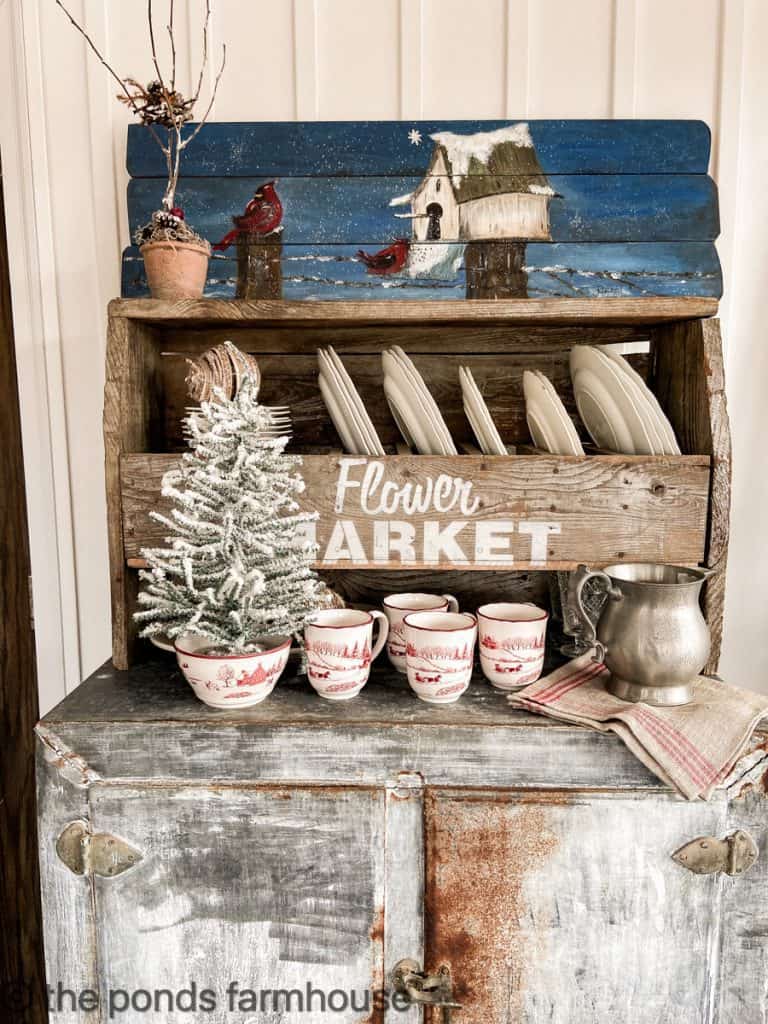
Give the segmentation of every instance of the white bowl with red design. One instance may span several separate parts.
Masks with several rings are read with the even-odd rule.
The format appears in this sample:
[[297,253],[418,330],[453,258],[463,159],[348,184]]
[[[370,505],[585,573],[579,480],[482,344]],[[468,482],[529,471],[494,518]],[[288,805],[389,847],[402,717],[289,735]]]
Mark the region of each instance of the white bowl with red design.
[[269,696],[286,666],[291,651],[291,638],[284,636],[267,636],[257,639],[262,651],[238,655],[224,655],[213,650],[210,638],[187,633],[176,639],[174,647],[180,669],[197,697],[209,706],[221,709],[244,708],[258,704]]
[[468,687],[473,669],[477,624],[475,617],[468,613],[430,612],[409,613],[403,619],[406,645],[406,668],[409,684],[419,698],[427,703],[446,704],[458,700]]
[[540,677],[544,663],[548,612],[531,603],[496,603],[481,606],[478,611],[480,665],[484,675],[494,688],[505,691],[517,690],[535,681]]

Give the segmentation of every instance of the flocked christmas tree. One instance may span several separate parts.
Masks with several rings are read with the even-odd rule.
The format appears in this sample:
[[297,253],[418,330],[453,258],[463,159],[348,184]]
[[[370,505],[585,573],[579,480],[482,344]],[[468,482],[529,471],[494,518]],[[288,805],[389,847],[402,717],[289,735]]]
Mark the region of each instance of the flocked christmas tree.
[[[143,585],[139,597],[141,608],[135,614],[145,636],[162,634],[172,639],[188,631],[209,638],[211,651],[237,654],[259,649],[259,637],[268,634],[294,634],[301,629],[308,614],[329,602],[330,593],[311,568],[315,547],[307,538],[305,526],[317,516],[300,512],[296,497],[305,487],[297,468],[302,459],[284,454],[288,438],[270,436],[274,429],[271,411],[257,402],[258,380],[241,360],[243,378],[234,399],[219,390],[186,420],[190,450],[182,456],[181,467],[164,476],[162,494],[174,504],[169,516],[153,512],[153,517],[168,529],[167,547],[143,550],[149,568],[139,575]],[[233,345],[228,348],[234,360],[241,354]]]

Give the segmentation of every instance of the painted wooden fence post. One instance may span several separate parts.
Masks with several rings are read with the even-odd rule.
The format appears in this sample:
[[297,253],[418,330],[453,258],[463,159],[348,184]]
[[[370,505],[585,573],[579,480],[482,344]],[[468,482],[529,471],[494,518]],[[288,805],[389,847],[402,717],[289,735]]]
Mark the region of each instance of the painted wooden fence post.
[[278,299],[282,297],[282,239],[281,232],[275,231],[265,236],[254,233],[239,233],[237,240],[237,256],[238,264],[236,298],[241,299]]
[[526,298],[527,294],[528,276],[525,267],[526,241],[473,241],[466,244],[465,252],[466,296],[469,299]]

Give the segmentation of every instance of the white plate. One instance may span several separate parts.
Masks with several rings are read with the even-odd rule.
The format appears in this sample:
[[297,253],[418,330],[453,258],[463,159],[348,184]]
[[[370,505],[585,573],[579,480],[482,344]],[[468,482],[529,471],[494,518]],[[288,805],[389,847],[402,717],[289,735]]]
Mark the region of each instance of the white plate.
[[420,374],[412,362],[402,350],[395,346],[388,351],[407,378],[410,386],[410,390],[418,409],[422,410],[429,427],[428,433],[431,437],[431,454],[448,455],[457,454],[454,444],[432,395],[426,387]]
[[581,440],[574,424],[554,386],[549,378],[543,373],[539,371],[534,371],[536,376],[540,383],[547,401],[562,430],[561,447],[564,449],[561,454],[571,454],[581,456],[585,454]]
[[480,391],[469,368],[465,367],[459,367],[459,375],[462,391],[464,408],[484,455],[506,455],[507,451]]
[[482,453],[485,454],[495,454],[492,450],[492,444],[485,428],[485,425],[481,418],[479,409],[476,407],[473,396],[471,398],[468,388],[465,388],[465,384],[461,376],[463,368],[460,367],[459,371],[462,389],[462,402],[465,415],[470,424],[473,433]]
[[666,454],[679,455],[681,451],[673,428],[655,396],[641,376],[632,366],[626,358],[609,346],[599,346],[600,350],[617,365],[635,387],[635,393],[642,405],[643,411],[647,413],[648,421],[653,427],[656,435],[659,439],[663,450],[658,454]]
[[337,376],[345,390],[357,422],[358,428],[361,432],[366,442],[366,454],[373,456],[381,456],[385,455],[383,447],[353,381],[346,370],[339,356],[332,347],[327,346],[327,355],[336,372]]
[[[349,450],[349,455],[371,455],[368,439],[358,424],[349,396],[344,388],[333,364],[327,353],[320,349],[317,353],[317,359],[327,386],[336,400],[337,413],[344,425],[346,436],[351,439],[352,445]],[[334,419],[334,423],[344,441],[344,434]]]
[[507,451],[481,393],[468,367],[459,367],[459,375],[462,392],[464,410],[484,454],[493,455],[506,455]]
[[409,447],[415,448],[421,454],[432,454],[430,441],[425,431],[425,424],[423,416],[419,416],[417,412],[413,410],[410,397],[405,395],[397,379],[393,375],[385,374],[383,387],[390,408],[398,428]]
[[458,455],[457,449],[435,400],[416,367],[404,351],[399,346],[391,346],[390,352],[403,368],[407,374],[416,393],[421,400],[423,407],[438,438],[439,449],[431,454]]
[[465,399],[463,403],[464,412],[469,422],[476,440],[483,454],[495,454],[490,450],[491,446],[485,433],[483,425],[477,417],[474,407],[470,404],[468,399]]
[[345,384],[344,377],[339,373],[336,363],[327,350],[317,352],[325,373],[327,382],[331,385],[338,402],[346,419],[347,428],[356,439],[357,455],[365,455],[374,456],[383,455],[384,451],[376,431],[371,435],[368,428],[370,424],[360,417],[357,411],[354,397],[357,393],[352,385],[351,391]]
[[553,454],[566,455],[584,455],[584,451],[575,428],[552,384],[546,376],[538,371],[523,371],[523,388],[526,405],[526,418],[535,446]]
[[351,433],[329,381],[325,378],[325,372],[321,369],[319,377],[319,385],[322,396],[329,413],[346,451],[350,454],[365,454],[357,450],[358,446]]
[[430,413],[422,393],[412,375],[390,349],[381,353],[385,377],[396,385],[400,394],[399,406],[401,417],[404,421],[406,431],[410,433],[420,454],[437,455],[452,454],[446,451],[445,444],[434,418]]
[[618,453],[635,454],[632,436],[612,393],[602,380],[592,370],[584,369],[575,373],[573,384],[576,403],[579,414],[594,443],[599,447]]
[[420,454],[442,454],[442,448],[429,419],[423,409],[423,405],[404,369],[389,351],[382,351],[382,362],[384,370],[384,391],[398,427],[405,441]]
[[[622,447],[614,450],[628,454],[651,455],[661,454],[659,441],[654,444],[654,431],[650,429],[636,396],[636,390],[614,361],[603,352],[593,346],[575,346],[571,353],[571,370],[578,407],[581,415],[577,391],[579,380],[588,375],[591,382],[589,389],[592,395],[603,408],[604,413],[608,413],[610,407],[605,394],[609,394],[619,415],[613,414],[612,427]],[[625,427],[630,439],[628,445],[621,431],[621,422]],[[587,399],[587,406],[594,408]],[[597,381],[603,388],[597,388]]]

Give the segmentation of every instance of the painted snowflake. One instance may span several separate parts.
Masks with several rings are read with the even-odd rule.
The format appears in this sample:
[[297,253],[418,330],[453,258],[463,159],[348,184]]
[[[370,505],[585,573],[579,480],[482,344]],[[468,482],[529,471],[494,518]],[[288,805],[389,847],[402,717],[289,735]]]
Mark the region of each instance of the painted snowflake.
[[411,144],[417,146],[421,144],[422,140],[422,136],[421,132],[416,129],[411,129],[408,134],[408,138]]

